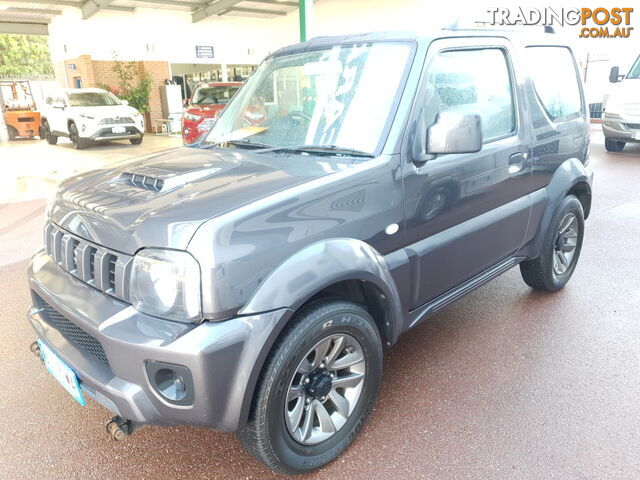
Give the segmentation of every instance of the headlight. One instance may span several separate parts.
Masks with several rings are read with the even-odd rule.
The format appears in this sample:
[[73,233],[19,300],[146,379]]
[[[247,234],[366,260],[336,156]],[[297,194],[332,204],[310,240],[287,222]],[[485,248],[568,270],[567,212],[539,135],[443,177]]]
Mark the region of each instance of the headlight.
[[130,283],[130,292],[132,305],[140,311],[152,315],[168,319],[182,321],[193,321],[201,318],[201,293],[200,268],[197,262],[189,253],[182,251],[155,249],[143,249],[134,257]]
[[184,118],[185,118],[191,121],[198,121],[202,118],[200,115],[189,113],[184,113]]

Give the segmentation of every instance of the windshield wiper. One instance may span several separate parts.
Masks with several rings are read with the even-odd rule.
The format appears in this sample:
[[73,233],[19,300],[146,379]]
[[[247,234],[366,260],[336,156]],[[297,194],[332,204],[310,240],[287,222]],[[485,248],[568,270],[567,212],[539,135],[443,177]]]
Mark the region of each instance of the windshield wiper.
[[271,146],[258,142],[249,141],[245,140],[228,140],[223,142],[217,143],[217,145],[226,144],[230,144],[239,147],[244,148],[263,149],[267,148],[271,148]]
[[229,144],[237,147],[251,149],[261,150],[273,148],[269,145],[258,142],[255,142],[243,140],[227,140],[225,141],[216,142],[205,145],[205,148],[213,148],[218,147],[225,144]]
[[358,157],[369,157],[373,159],[374,155],[368,152],[334,145],[301,145],[297,146],[286,146],[269,148],[257,151],[256,153],[285,152],[304,153],[312,153],[332,155],[357,156]]

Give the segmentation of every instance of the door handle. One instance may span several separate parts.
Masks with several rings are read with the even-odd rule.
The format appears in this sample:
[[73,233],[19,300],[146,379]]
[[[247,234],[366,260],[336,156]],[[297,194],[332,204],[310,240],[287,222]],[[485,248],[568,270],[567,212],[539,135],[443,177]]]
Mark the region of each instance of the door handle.
[[527,157],[527,153],[518,152],[511,155],[508,160],[508,172],[514,174],[520,172]]
[[523,163],[526,158],[526,154],[519,152],[512,154],[509,158],[509,162],[508,160],[509,165],[515,165]]

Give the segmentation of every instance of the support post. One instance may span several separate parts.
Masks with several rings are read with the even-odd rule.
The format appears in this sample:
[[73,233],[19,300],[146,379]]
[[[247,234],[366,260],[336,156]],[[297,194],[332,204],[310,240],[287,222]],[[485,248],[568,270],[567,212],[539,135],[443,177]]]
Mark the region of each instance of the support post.
[[299,0],[300,39],[301,43],[302,42],[306,41],[309,36],[311,36],[311,32],[313,12],[313,0]]

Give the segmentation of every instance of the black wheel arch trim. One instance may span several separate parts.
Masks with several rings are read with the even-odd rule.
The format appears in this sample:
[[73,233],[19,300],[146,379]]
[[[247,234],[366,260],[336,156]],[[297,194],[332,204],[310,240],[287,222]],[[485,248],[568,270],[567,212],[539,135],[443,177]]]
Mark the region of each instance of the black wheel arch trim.
[[576,194],[583,207],[585,219],[590,215],[591,205],[593,172],[589,169],[577,158],[571,158],[564,161],[557,169],[551,179],[545,187],[531,194],[532,200],[532,210],[524,247],[520,252],[528,258],[537,258],[540,254],[545,235],[555,212],[562,201],[568,194]]

